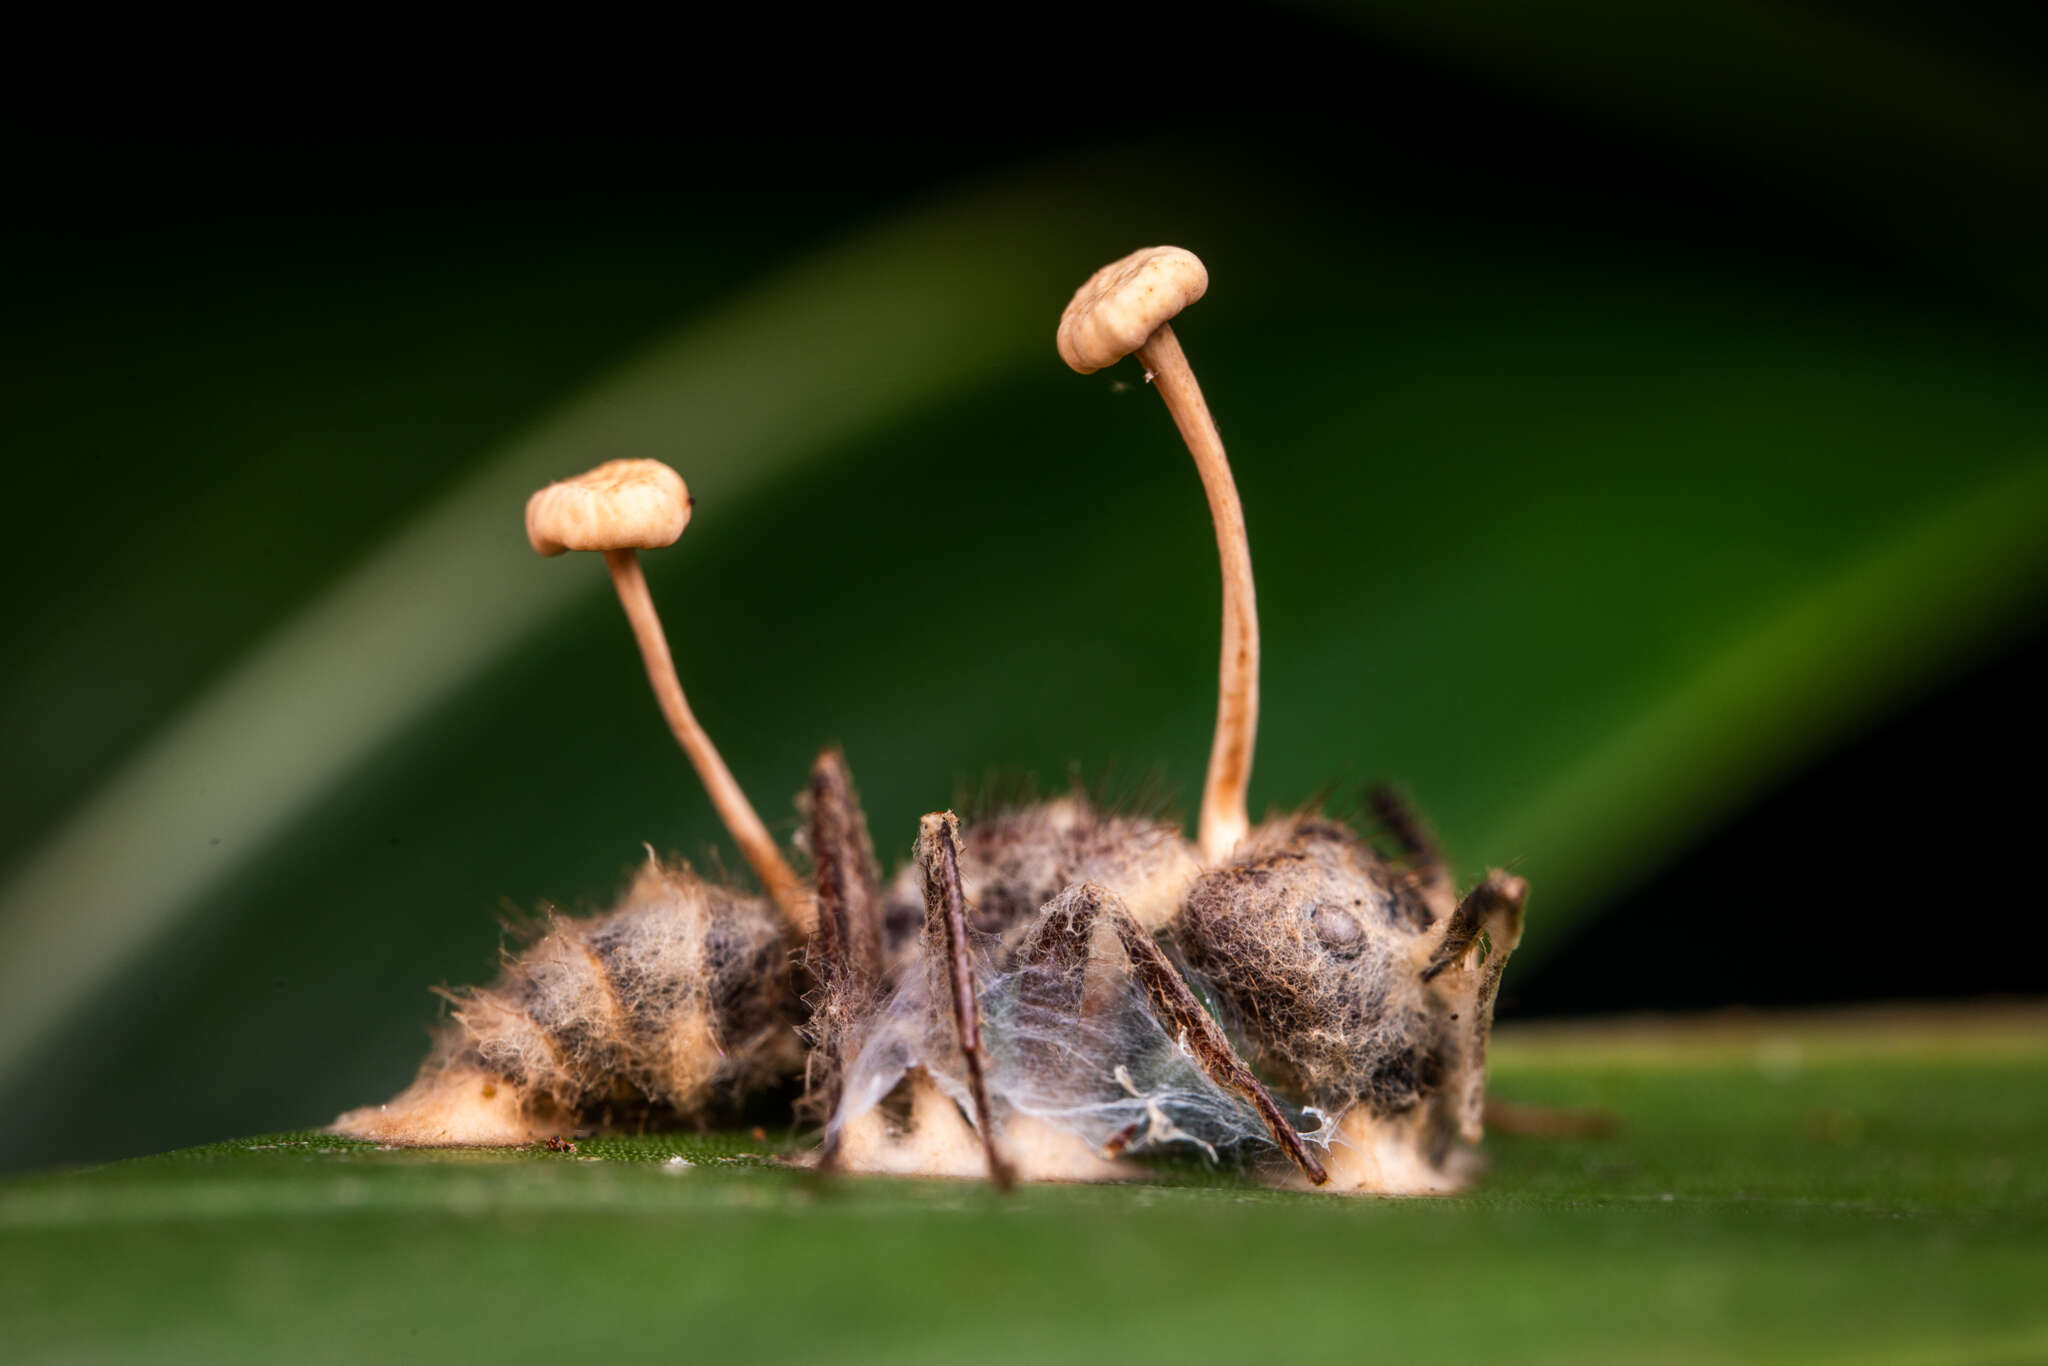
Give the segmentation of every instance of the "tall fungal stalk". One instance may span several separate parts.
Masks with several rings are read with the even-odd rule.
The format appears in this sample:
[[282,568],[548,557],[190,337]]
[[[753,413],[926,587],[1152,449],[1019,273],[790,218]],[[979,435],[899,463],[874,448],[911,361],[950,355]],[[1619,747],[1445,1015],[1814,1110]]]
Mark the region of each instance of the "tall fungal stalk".
[[1205,293],[1208,281],[1206,268],[1194,254],[1178,247],[1149,247],[1097,270],[1076,292],[1060,319],[1056,342],[1062,358],[1078,373],[1091,374],[1135,353],[1185,441],[1204,487],[1214,524],[1222,578],[1222,630],[1217,717],[1199,818],[1199,842],[1205,859],[1214,864],[1227,857],[1248,832],[1247,793],[1256,734],[1259,700],[1259,638],[1255,589],[1243,512],[1220,434],[1170,321]]

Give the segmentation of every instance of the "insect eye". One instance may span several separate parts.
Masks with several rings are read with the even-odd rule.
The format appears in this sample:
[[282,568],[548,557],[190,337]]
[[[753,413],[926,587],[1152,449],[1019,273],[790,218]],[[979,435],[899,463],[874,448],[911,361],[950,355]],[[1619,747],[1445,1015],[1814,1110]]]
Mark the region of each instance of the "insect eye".
[[1322,903],[1311,912],[1311,920],[1318,938],[1331,951],[1347,956],[1356,953],[1363,945],[1363,931],[1359,921],[1350,911],[1340,906]]

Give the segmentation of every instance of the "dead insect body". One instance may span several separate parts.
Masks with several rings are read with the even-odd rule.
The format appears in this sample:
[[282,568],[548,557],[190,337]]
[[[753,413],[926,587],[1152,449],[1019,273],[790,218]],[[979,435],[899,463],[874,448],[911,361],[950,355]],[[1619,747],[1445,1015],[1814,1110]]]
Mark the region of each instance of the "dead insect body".
[[1486,1038],[1502,968],[1519,937],[1525,884],[1497,871],[1461,899],[1422,825],[1388,792],[1373,797],[1389,851],[1318,815],[1249,822],[1245,804],[1258,709],[1259,630],[1247,538],[1224,447],[1169,321],[1207,289],[1203,264],[1179,248],[1149,248],[1105,267],[1078,290],[1059,324],[1060,355],[1083,374],[1137,355],[1193,454],[1214,518],[1224,591],[1218,715],[1196,840],[1164,821],[1103,810],[1077,795],[1015,808],[964,826],[950,811],[924,817],[911,863],[884,883],[847,766],[836,750],[820,755],[803,798],[808,885],[777,849],[685,703],[633,552],[674,542],[691,506],[680,477],[653,461],[616,462],[535,495],[527,516],[536,550],[604,550],[666,717],[768,895],[756,898],[651,860],[614,911],[587,921],[558,919],[487,988],[463,993],[418,1079],[392,1102],[343,1115],[339,1131],[401,1144],[514,1144],[631,1109],[687,1119],[739,1091],[801,1072],[808,1112],[825,1125],[817,1162],[846,1170],[1019,1179],[1111,1179],[1133,1172],[1126,1155],[1172,1144],[1273,1152],[1279,1177],[1330,1189],[1387,1193],[1450,1190],[1462,1183],[1483,1113]]

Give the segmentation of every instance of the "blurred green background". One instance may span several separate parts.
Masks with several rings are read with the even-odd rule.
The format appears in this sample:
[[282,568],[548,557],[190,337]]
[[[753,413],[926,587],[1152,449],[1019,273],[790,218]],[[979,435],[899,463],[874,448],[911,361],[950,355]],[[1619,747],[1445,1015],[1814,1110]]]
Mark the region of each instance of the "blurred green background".
[[[1479,6],[1263,11],[1231,35],[1248,69],[1289,71],[1292,93],[1252,115],[1196,111],[1126,124],[749,126],[708,137],[603,127],[64,130],[15,135],[0,406],[11,535],[0,733],[0,1164],[46,1165],[319,1122],[406,1082],[438,1011],[425,986],[489,976],[507,912],[602,906],[647,842],[711,862],[723,836],[656,714],[596,560],[537,561],[519,523],[531,487],[615,455],[657,455],[684,472],[700,502],[685,541],[646,560],[695,707],[775,829],[820,744],[845,745],[886,860],[907,848],[916,816],[1001,773],[1198,785],[1213,704],[1216,570],[1199,487],[1156,400],[1124,370],[1074,377],[1050,345],[1059,307],[1094,266],[1150,241],[1198,250],[1214,283],[1179,329],[1229,440],[1252,531],[1267,654],[1255,806],[1284,807],[1391,775],[1437,822],[1464,876],[1508,863],[1536,886],[1520,980],[1528,1011],[2035,989],[2021,966],[1919,981],[1905,927],[1991,899],[2033,796],[2002,725],[2031,711],[2048,566],[2044,101],[2019,48],[2040,22],[2022,9],[1942,18],[1760,5],[1680,28],[1593,7],[1534,20]],[[1802,994],[1718,967],[1847,938],[1884,960],[1882,991],[1842,973]],[[1906,772],[1877,759],[1788,811],[1783,784],[1945,695]],[[1810,836],[1702,846],[1751,811]],[[1645,974],[1632,928],[1660,913],[1666,938]],[[1992,728],[1991,754],[1954,753],[1965,723]],[[1571,961],[1584,985],[1541,987]]]

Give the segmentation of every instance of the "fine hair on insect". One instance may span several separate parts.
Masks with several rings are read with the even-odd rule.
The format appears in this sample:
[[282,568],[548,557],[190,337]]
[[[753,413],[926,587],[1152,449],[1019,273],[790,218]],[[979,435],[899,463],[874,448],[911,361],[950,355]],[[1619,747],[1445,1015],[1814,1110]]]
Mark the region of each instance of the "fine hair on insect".
[[1259,708],[1259,632],[1249,539],[1223,442],[1171,322],[1207,291],[1207,269],[1190,251],[1160,246],[1136,251],[1090,276],[1067,305],[1056,332],[1060,357],[1084,375],[1136,357],[1191,453],[1212,513],[1222,575],[1222,633],[1216,722],[1196,831],[1071,793],[1004,805],[967,821],[946,809],[922,817],[908,862],[890,874],[880,866],[846,758],[835,748],[819,754],[798,802],[804,827],[788,852],[770,835],[686,701],[637,555],[678,541],[694,507],[682,477],[654,459],[615,460],[535,493],[526,510],[528,538],[537,553],[602,552],[662,713],[762,890],[757,893],[650,855],[612,910],[590,918],[550,917],[486,987],[459,990],[415,1081],[391,1101],[341,1115],[336,1132],[403,1146],[543,1143],[631,1122],[695,1123],[767,1087],[801,1086],[800,1115],[823,1130],[804,1160],[824,1170],[1015,1180],[1110,1180],[1143,1177],[1145,1153],[1229,1154],[1267,1181],[1335,1191],[1390,1194],[1454,1191],[1471,1177],[1484,1111],[1487,1037],[1503,968],[1520,937],[1526,883],[1497,870],[1460,896],[1427,827],[1389,788],[1375,788],[1359,828],[1309,809],[1252,822],[1246,796]]

